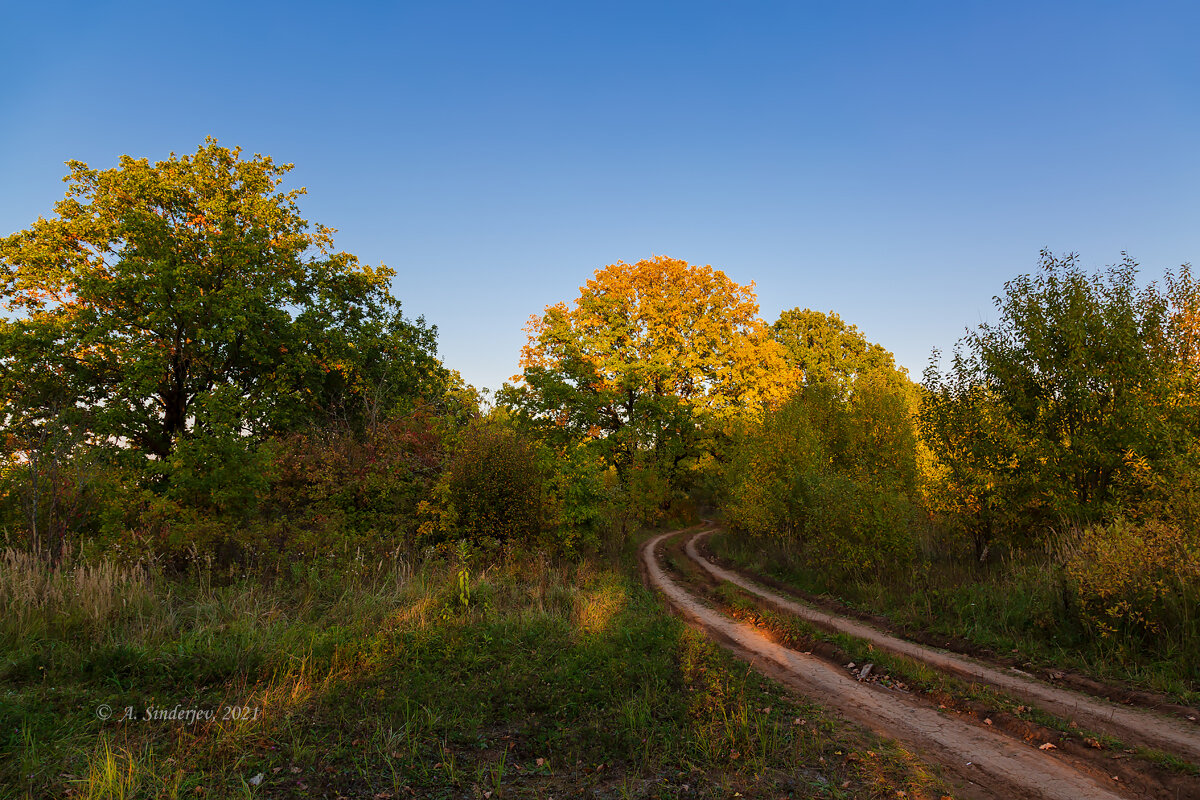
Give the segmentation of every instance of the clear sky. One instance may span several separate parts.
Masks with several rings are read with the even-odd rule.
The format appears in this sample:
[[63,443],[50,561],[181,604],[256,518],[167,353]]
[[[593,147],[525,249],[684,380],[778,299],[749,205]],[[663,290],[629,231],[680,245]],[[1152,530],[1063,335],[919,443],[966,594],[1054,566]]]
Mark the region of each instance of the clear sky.
[[764,319],[795,306],[837,311],[919,376],[933,347],[949,349],[966,328],[990,317],[1005,280],[1035,268],[1039,249],[1079,252],[1088,266],[1115,263],[1125,249],[1151,274],[1200,258],[1200,4],[1145,2],[689,2],[127,3],[81,2],[0,4],[0,235],[26,227],[61,196],[67,158],[107,168],[123,153],[154,159],[194,151],[206,136],[296,164],[290,184],[309,188],[301,206],[308,218],[338,228],[338,247],[398,271],[394,289],[409,316],[423,315],[439,327],[441,356],[470,382],[493,389],[515,372],[525,319],[551,303],[572,299],[596,267],[661,254],[723,269],[736,282],[756,282]]

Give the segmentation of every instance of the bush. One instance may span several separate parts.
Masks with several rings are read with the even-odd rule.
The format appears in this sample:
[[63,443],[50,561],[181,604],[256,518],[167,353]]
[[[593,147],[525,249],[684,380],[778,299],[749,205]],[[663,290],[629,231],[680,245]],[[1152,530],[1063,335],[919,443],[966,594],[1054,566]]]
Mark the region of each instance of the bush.
[[434,500],[420,506],[428,518],[419,530],[424,540],[431,543],[462,539],[479,543],[507,543],[532,544],[543,531],[543,504],[545,500],[545,479],[536,443],[500,419],[475,421],[461,432],[444,474],[434,490]]
[[917,506],[907,497],[899,493],[864,485],[836,472],[822,474],[812,487],[817,500],[809,509],[806,524],[809,542],[810,561],[832,582],[843,576],[857,577],[886,571],[911,564],[917,552],[916,530],[919,514]]
[[598,451],[583,445],[570,446],[561,455],[548,448],[542,448],[542,458],[548,465],[546,525],[557,548],[569,553],[585,548],[594,548],[619,525],[617,518],[620,500],[615,469],[609,466]]
[[360,434],[345,428],[312,429],[256,444],[246,439],[233,449],[224,437],[196,437],[179,445],[171,462],[165,463],[150,480],[134,468],[109,470],[102,475],[107,495],[98,545],[104,550],[129,561],[162,555],[178,567],[197,557],[225,564],[268,566],[303,556],[372,556],[416,545],[419,503],[426,498],[444,468],[445,456],[438,419],[420,412],[381,423]]
[[1194,534],[1190,536],[1177,526],[1156,521],[1135,524],[1119,520],[1107,526],[1092,526],[1083,531],[1080,545],[1067,561],[1066,571],[1076,588],[1084,621],[1103,637],[1126,636],[1137,640],[1156,639],[1161,643],[1198,638],[1197,609],[1200,605],[1200,542]]
[[361,435],[348,430],[318,431],[290,436],[278,441],[274,449],[276,478],[264,503],[261,523],[269,529],[272,546],[282,551],[378,553],[416,544],[419,525],[419,504],[426,499],[442,473],[447,456],[438,419],[418,411],[412,415],[380,423]]
[[825,444],[809,415],[809,409],[796,398],[766,417],[762,425],[743,433],[734,445],[732,461],[728,474],[729,486],[725,513],[728,523],[737,530],[757,536],[772,535],[791,541],[801,540],[804,527],[804,515],[814,502],[813,483],[817,474],[828,461]]

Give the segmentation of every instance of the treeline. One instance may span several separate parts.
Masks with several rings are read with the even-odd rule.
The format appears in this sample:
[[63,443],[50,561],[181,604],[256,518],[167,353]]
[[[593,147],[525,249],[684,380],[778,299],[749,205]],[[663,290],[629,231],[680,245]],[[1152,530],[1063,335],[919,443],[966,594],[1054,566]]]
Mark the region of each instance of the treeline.
[[389,288],[392,270],[367,266],[333,246],[332,231],[301,218],[296,202],[303,192],[278,189],[290,167],[209,141],[194,154],[152,163],[125,157],[115,169],[99,170],[71,161],[67,193],[51,217],[0,240],[1,289],[7,315],[0,323],[0,527],[8,546],[35,552],[53,564],[72,551],[164,560],[180,566],[198,559],[235,568],[269,569],[313,559],[367,558],[399,549],[417,552],[466,540],[494,548],[595,546],[606,525],[626,525],[620,492],[598,464],[552,448],[523,431],[503,409],[484,415],[480,395],[437,359],[435,327],[404,317]]
[[127,158],[108,171],[71,161],[67,195],[51,216],[0,241],[6,319],[0,323],[0,391],[3,431],[0,517],[7,543],[57,562],[67,550],[99,550],[129,558],[210,559],[232,567],[266,569],[307,561],[476,546],[496,555],[531,547],[575,554],[620,541],[638,527],[721,514],[735,537],[806,568],[813,586],[846,593],[847,587],[885,584],[911,596],[939,581],[953,589],[1020,573],[1037,559],[1034,594],[1045,601],[1044,628],[1062,635],[1186,648],[1197,643],[1200,299],[1187,267],[1145,287],[1132,260],[1096,273],[1045,252],[1035,272],[1010,281],[997,301],[997,321],[969,332],[946,362],[936,353],[920,385],[887,352],[838,316],[796,307],[771,324],[759,318],[755,292],[713,269],[663,257],[605,266],[571,299],[530,318],[518,378],[489,404],[436,358],[436,329],[403,316],[389,289],[392,272],[333,249],[332,231],[300,217],[297,191],[278,190],[289,167],[208,142],[192,155],[155,163]]

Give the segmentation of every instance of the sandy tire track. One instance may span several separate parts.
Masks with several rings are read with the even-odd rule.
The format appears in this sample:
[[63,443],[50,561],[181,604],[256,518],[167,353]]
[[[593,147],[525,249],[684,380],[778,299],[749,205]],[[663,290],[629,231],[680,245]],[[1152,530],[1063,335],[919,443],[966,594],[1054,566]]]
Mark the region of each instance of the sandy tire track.
[[770,677],[789,685],[864,727],[908,743],[942,765],[967,784],[962,788],[974,798],[1043,798],[1047,800],[1114,800],[1123,796],[1104,783],[1105,778],[1084,773],[1053,754],[1007,738],[985,728],[855,680],[816,657],[804,655],[772,642],[752,626],[736,622],[708,607],[669,578],[659,564],[655,553],[659,543],[676,532],[655,536],[642,545],[640,556],[647,580],[684,617]]
[[974,682],[987,684],[1036,705],[1043,710],[1088,728],[1118,737],[1128,745],[1140,744],[1152,746],[1200,764],[1200,726],[1146,709],[1120,705],[1104,699],[1049,685],[1018,672],[1001,670],[958,654],[943,651],[900,639],[856,620],[822,611],[770,590],[736,572],[716,565],[700,554],[696,547],[696,542],[714,531],[706,531],[691,536],[685,547],[686,555],[719,581],[727,581],[757,596],[776,609],[801,618],[827,631],[848,634],[870,642],[877,648],[923,662],[940,670]]

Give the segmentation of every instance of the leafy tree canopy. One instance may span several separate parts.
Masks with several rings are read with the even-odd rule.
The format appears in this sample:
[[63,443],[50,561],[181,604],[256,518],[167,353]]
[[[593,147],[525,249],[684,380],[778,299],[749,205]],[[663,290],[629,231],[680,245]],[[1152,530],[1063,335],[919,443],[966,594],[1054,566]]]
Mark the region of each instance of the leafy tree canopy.
[[835,312],[825,313],[808,309],[794,308],[783,312],[771,328],[776,339],[785,349],[787,361],[798,371],[806,385],[821,383],[837,385],[844,392],[848,391],[856,378],[869,373],[898,373],[893,354],[880,345],[869,342],[856,326],[847,323]]
[[763,405],[782,401],[790,374],[781,349],[760,319],[753,287],[736,284],[720,271],[659,255],[633,264],[619,262],[596,271],[572,306],[562,303],[548,307],[543,315],[532,317],[527,328],[528,342],[522,353],[517,404],[576,438],[605,438],[614,444],[618,466],[628,466],[637,450],[677,447],[672,460],[686,456],[691,449],[686,442],[699,415],[717,422],[761,411]]
[[1152,285],[1141,289],[1137,281],[1137,264],[1126,255],[1119,264],[1091,275],[1081,269],[1074,254],[1061,258],[1043,250],[1038,271],[1006,283],[1004,296],[996,298],[1000,321],[982,325],[961,341],[948,374],[932,368],[925,375],[930,393],[922,413],[923,432],[984,527],[993,527],[988,509],[1019,514],[1025,526],[1068,518],[1093,519],[1105,515],[1129,476],[1160,463],[1182,448],[1196,428],[1186,383],[1193,340],[1188,312],[1196,306],[1188,272],[1168,277],[1169,294]]
[[140,452],[163,459],[185,438],[197,435],[263,435],[332,413],[357,414],[366,403],[377,407],[417,396],[439,394],[447,378],[435,355],[435,329],[404,320],[387,286],[392,270],[361,265],[353,255],[333,251],[332,229],[302,219],[296,201],[305,190],[280,191],[280,182],[292,166],[258,155],[248,159],[210,139],[194,154],[155,162],[123,156],[117,168],[98,170],[78,161],[68,162],[66,198],[55,205],[55,215],[0,240],[0,290],[9,318],[0,322],[0,397],[4,397],[3,422],[10,432],[39,426],[58,413],[86,426],[94,440],[121,444],[123,452]]

